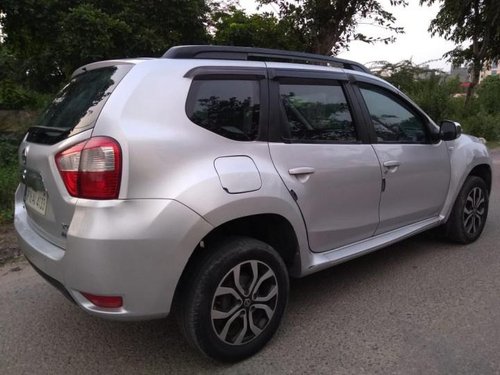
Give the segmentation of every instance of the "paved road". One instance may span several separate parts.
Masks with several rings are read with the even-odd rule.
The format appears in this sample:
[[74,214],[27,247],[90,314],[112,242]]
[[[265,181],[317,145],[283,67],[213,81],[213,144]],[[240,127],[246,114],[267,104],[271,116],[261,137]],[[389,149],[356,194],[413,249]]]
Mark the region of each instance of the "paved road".
[[171,319],[139,323],[110,322],[88,316],[67,301],[45,282],[25,263],[7,267],[0,268],[0,374],[157,374],[189,374],[211,372],[244,374],[333,373],[346,374],[500,374],[500,172],[500,152],[496,152],[495,190],[491,198],[490,218],[481,239],[469,246],[451,245],[425,234],[323,272],[292,283],[291,301],[282,328],[270,344],[257,356],[235,365],[220,365],[202,357],[188,347]]

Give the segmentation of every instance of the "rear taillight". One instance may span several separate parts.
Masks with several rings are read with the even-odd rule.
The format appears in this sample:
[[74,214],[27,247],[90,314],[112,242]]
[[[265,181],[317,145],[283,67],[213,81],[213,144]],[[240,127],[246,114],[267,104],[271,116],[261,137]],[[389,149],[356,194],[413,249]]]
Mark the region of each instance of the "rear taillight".
[[58,169],[66,187],[70,195],[81,198],[94,199],[114,199],[118,198],[120,185],[121,173],[121,149],[116,140],[106,137],[96,137],[75,145],[57,154],[55,158]]

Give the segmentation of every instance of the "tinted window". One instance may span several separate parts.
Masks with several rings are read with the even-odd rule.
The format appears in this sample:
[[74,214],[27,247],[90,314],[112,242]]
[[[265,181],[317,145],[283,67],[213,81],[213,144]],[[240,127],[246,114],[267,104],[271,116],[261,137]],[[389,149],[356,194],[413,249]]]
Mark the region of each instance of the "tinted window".
[[425,125],[422,119],[390,96],[379,89],[368,87],[362,87],[361,92],[369,111],[376,134],[378,142],[399,143],[426,143],[427,139],[426,134]]
[[287,121],[285,138],[293,142],[353,142],[357,141],[356,133],[349,108],[341,85],[316,85],[294,84],[280,84],[280,94],[282,106]]
[[230,139],[244,141],[252,141],[257,138],[258,132],[260,106],[259,91],[259,81],[245,80],[195,80],[192,85],[187,104],[187,114],[191,121],[204,128],[215,133]]
[[84,130],[92,126],[97,118],[103,105],[118,83],[130,69],[132,65],[116,65],[87,71],[75,77],[61,90],[53,101],[44,112],[38,121],[37,126],[52,128],[57,128],[63,130],[73,130],[73,133]]

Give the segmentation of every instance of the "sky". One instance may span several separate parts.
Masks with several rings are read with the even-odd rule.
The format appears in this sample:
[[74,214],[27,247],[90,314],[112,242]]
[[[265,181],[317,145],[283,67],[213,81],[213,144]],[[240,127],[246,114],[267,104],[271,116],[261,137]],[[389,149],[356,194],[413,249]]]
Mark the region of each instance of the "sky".
[[[388,45],[382,43],[368,44],[357,41],[350,42],[349,50],[344,50],[339,53],[338,57],[349,59],[365,64],[375,61],[385,60],[394,63],[411,58],[413,62],[418,64],[437,59],[442,59],[429,63],[430,67],[449,71],[451,65],[441,57],[444,53],[454,48],[454,44],[438,36],[432,37],[428,30],[431,21],[439,11],[439,4],[431,6],[419,6],[419,0],[407,0],[410,4],[405,7],[390,7],[390,0],[380,0],[386,10],[391,11],[396,19],[396,25],[405,28],[405,34],[396,35],[396,42]],[[358,30],[370,36],[375,36],[384,31],[377,27],[366,25],[360,25]],[[252,0],[239,0],[241,6],[249,12],[255,12],[258,4]],[[267,7],[268,11],[273,9]]]

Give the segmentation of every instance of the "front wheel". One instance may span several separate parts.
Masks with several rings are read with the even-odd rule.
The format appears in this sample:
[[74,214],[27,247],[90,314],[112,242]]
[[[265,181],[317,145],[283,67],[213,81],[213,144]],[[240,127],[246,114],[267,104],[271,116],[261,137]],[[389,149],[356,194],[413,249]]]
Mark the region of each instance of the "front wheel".
[[184,290],[179,318],[181,326],[189,342],[209,357],[223,361],[237,361],[255,354],[270,340],[279,326],[287,303],[289,284],[287,270],[283,261],[277,252],[267,244],[251,238],[236,237],[227,240],[212,250],[192,269],[192,279],[188,281]]
[[455,202],[449,219],[445,226],[447,237],[453,241],[465,244],[470,243],[478,239],[484,228],[487,217],[489,200],[488,190],[484,180],[476,176],[469,176],[466,180]]

